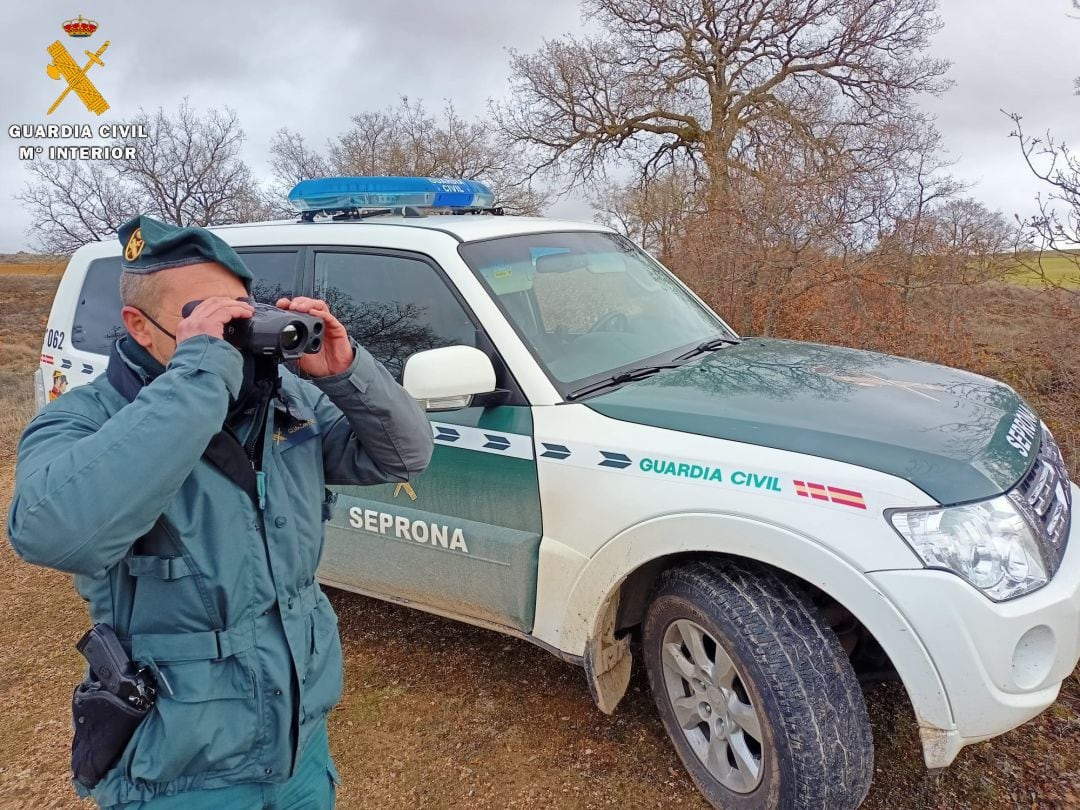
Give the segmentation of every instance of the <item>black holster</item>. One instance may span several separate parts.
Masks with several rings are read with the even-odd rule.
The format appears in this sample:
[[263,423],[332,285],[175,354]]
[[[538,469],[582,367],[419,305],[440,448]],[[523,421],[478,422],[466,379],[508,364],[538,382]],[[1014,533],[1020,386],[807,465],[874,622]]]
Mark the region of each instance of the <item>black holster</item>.
[[74,733],[72,744],[72,770],[75,781],[87,789],[93,789],[115,765],[132,738],[139,724],[153,708],[156,692],[152,677],[129,660],[111,627],[99,623],[75,645],[91,664],[90,677],[74,689],[72,702]]
[[101,688],[97,682],[76,686],[73,697],[73,711],[75,730],[72,745],[72,769],[75,780],[88,789],[93,788],[116,763],[147,711],[140,711],[115,695]]

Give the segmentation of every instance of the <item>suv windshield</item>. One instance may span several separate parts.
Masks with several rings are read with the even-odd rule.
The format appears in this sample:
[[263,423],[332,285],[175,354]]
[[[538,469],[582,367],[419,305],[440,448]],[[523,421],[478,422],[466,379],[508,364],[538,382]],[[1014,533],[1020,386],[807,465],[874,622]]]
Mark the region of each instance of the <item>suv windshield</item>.
[[710,338],[735,336],[713,313],[701,305],[664,269],[624,237],[595,231],[520,235],[460,245],[459,253],[488,289],[564,395],[582,384],[641,364],[669,360]]

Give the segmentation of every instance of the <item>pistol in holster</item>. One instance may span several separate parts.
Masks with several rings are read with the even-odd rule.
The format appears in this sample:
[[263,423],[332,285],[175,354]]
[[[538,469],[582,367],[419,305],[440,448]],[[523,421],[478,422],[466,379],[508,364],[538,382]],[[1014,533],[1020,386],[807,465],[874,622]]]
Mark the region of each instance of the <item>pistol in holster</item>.
[[89,679],[75,688],[73,700],[74,735],[72,745],[72,768],[75,781],[91,790],[117,762],[140,723],[153,708],[156,697],[156,683],[151,672],[130,660],[111,626],[98,623],[76,644],[76,649],[86,658],[90,669]]

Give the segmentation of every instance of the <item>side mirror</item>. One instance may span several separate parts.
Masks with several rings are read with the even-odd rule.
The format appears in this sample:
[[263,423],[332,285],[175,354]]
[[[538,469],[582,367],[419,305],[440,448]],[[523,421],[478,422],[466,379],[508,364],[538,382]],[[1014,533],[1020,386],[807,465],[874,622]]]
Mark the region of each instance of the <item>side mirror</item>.
[[494,368],[489,357],[478,349],[466,346],[450,346],[418,352],[410,356],[405,363],[403,374],[403,388],[428,411],[456,409],[469,406],[473,395],[496,391],[496,378]]

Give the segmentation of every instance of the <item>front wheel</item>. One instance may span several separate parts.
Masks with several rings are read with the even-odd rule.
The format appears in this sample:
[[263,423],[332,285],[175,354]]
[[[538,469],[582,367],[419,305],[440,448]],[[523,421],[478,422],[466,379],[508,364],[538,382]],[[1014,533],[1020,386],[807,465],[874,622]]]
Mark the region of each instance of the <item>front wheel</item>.
[[663,722],[688,773],[711,804],[719,808],[785,808],[842,810],[859,806],[869,789],[873,766],[873,745],[867,712],[857,680],[840,643],[796,585],[773,570],[739,561],[696,564],[669,570],[660,577],[643,624],[643,651],[649,682]]

